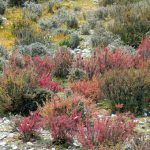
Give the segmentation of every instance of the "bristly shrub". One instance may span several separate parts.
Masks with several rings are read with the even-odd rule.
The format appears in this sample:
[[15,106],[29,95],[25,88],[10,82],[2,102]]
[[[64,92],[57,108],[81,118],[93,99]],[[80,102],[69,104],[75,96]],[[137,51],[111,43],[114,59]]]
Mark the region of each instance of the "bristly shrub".
[[55,28],[55,29],[58,28],[58,24],[55,18],[53,16],[52,18],[48,19],[50,18],[46,19],[40,19],[39,24],[42,30],[51,30]]
[[0,13],[2,16],[5,12],[6,8],[6,6],[3,0],[0,0]]
[[37,20],[42,14],[42,5],[40,4],[36,4],[32,2],[28,3],[27,1],[24,5],[25,6],[23,10],[23,16],[24,18],[28,18],[34,21],[38,21]]
[[141,59],[145,60],[149,60],[150,58],[150,37],[147,37],[143,39],[137,50],[138,54],[140,55]]
[[[1,77],[0,84],[1,88],[0,89],[0,100],[2,108],[0,108],[0,113],[2,114],[10,112],[15,113],[20,113],[23,115],[28,115],[30,111],[34,111],[37,109],[38,105],[43,105],[43,102],[45,102],[47,98],[50,99],[54,92],[58,91],[60,88],[59,84],[51,80],[51,76],[50,75],[52,67],[51,64],[47,64],[48,62],[47,60],[37,59],[32,60],[32,57],[28,56],[27,55],[20,58],[19,58],[14,54],[9,60],[9,62],[5,65],[3,73]],[[48,78],[49,83],[44,81]],[[46,77],[45,79],[44,75],[45,73]]]
[[78,47],[80,43],[80,39],[78,35],[79,34],[74,33],[72,34],[68,37],[69,38],[64,39],[61,41],[59,43],[60,46],[66,46],[70,48],[74,49]]
[[102,95],[99,85],[99,83],[97,79],[92,79],[94,80],[88,80],[78,81],[71,83],[70,84],[70,88],[75,92],[77,92],[83,95],[87,98],[89,98],[93,100],[94,101],[99,101]]
[[91,37],[91,38],[90,42],[92,47],[105,47],[109,45],[107,44],[109,44],[118,38],[118,37],[114,35],[114,34],[110,32],[105,30],[106,29],[101,28],[98,26],[94,33]]
[[95,55],[97,55],[94,57],[97,57],[97,63],[99,67],[101,73],[102,73],[108,70],[113,69],[124,69],[134,67],[136,65],[134,61],[134,55],[121,49],[116,49],[113,51],[112,52],[109,48],[105,48],[101,50],[97,50]]
[[94,56],[89,57],[91,58],[83,58],[79,53],[79,56],[78,54],[74,60],[74,61],[73,65],[77,68],[84,69],[82,70],[86,71],[87,74],[89,79],[92,79],[93,76],[99,74],[99,66],[97,64],[97,58]]
[[76,17],[71,15],[68,17],[67,24],[68,29],[69,28],[73,28],[77,29],[78,27],[78,21]]
[[81,69],[77,68],[74,68],[74,67],[69,70],[68,80],[71,82],[75,82],[75,81],[88,79],[88,77],[85,71]]
[[90,33],[89,32],[90,28],[89,24],[85,24],[81,27],[80,32],[81,30],[81,34],[85,35],[89,35]]
[[32,44],[25,46],[27,45],[19,47],[20,52],[23,54],[27,54],[33,57],[38,55],[41,56],[48,54],[49,54],[48,49],[45,45],[39,42],[35,42],[37,43],[32,43]]
[[78,113],[74,111],[73,114],[68,115],[66,114],[62,114],[57,116],[57,115],[50,118],[49,125],[50,131],[52,134],[52,136],[54,140],[53,142],[57,144],[64,144],[66,147],[68,144],[72,144],[75,133],[76,135],[77,129],[77,125],[79,122],[81,118],[81,117],[80,113]]
[[147,70],[141,69],[135,70],[136,69],[131,69],[125,70],[127,69],[124,70],[116,70],[106,73],[102,79],[103,85],[102,83],[102,88],[104,95],[106,99],[112,100],[114,106],[117,104],[123,104],[123,108],[120,110],[125,111],[129,111],[138,115],[139,115],[143,114],[143,110],[148,107],[148,103],[145,100],[150,98],[150,82],[149,78],[150,76],[150,72]]
[[28,117],[24,117],[22,120],[18,120],[16,123],[18,127],[18,131],[22,134],[23,138],[23,140],[28,141],[33,137],[34,137],[37,132],[42,128],[44,124],[44,120],[38,112],[33,112],[32,114],[32,111]]
[[66,78],[69,72],[69,70],[71,67],[73,61],[73,57],[69,49],[65,48],[66,47],[62,47],[58,49],[55,54],[54,59],[55,66],[53,74],[55,75],[53,76],[60,77],[64,77]]
[[106,117],[101,118],[97,118],[94,122],[88,120],[85,124],[82,124],[78,126],[79,131],[78,136],[79,140],[82,144],[84,146],[87,148],[92,149],[98,149],[102,146],[107,146],[109,149],[109,146],[114,146],[121,142],[123,143],[125,139],[130,138],[130,137],[133,133],[133,130],[136,124],[134,122],[132,116],[131,116],[127,114],[118,114],[118,115],[112,118]]
[[77,94],[74,94],[70,96],[65,98],[54,97],[51,101],[47,101],[44,106],[45,107],[40,107],[39,109],[42,115],[47,117],[48,118],[48,122],[49,128],[51,132],[54,139],[54,142],[58,144],[58,143],[65,144],[71,144],[73,140],[73,138],[78,130],[77,128],[77,124],[81,121],[83,121],[85,120],[87,116],[91,116],[91,112],[97,111],[96,110],[96,108],[91,101]]
[[31,25],[31,22],[28,21],[24,19],[25,20],[20,20],[14,23],[12,29],[12,34],[16,36],[17,40],[16,38],[16,43],[20,45],[29,45],[33,43],[39,42],[41,43],[45,43],[47,39],[46,35],[42,32],[40,32],[40,33],[35,30]]
[[50,13],[54,13],[53,9],[54,5],[54,1],[50,1],[48,4],[48,10]]
[[23,4],[24,4],[26,0],[9,0],[9,5],[12,6],[23,6]]
[[69,42],[69,47],[73,49],[78,47],[80,42],[80,38],[79,38],[78,34],[74,34],[76,33],[72,34],[71,34]]

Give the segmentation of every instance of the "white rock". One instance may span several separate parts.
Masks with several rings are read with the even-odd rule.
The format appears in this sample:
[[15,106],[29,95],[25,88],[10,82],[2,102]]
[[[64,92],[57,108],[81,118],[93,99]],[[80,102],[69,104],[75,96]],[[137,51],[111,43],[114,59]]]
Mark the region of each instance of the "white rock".
[[15,150],[19,148],[15,145],[13,145],[11,146],[13,150]]
[[31,145],[29,146],[35,145],[33,143],[29,142],[27,142],[27,145]]
[[5,146],[6,144],[5,140],[4,142],[3,140],[1,143],[0,141],[0,146]]

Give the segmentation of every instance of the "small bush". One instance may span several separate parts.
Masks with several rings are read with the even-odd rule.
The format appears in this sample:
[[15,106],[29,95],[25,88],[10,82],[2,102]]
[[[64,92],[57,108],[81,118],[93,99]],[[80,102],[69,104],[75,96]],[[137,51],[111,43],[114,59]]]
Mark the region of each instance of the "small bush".
[[24,141],[28,141],[33,137],[35,136],[35,132],[36,133],[42,128],[44,124],[43,122],[44,120],[38,112],[34,112],[29,114],[31,115],[27,117],[25,117],[21,120],[20,120],[17,122],[16,123],[18,127],[18,131],[22,134],[23,138]]
[[48,50],[46,46],[44,44],[37,42],[35,43],[33,43],[27,46],[19,47],[19,51],[20,50],[22,54],[27,54],[33,57],[39,55],[39,56],[43,56],[47,54],[48,54]]
[[98,81],[95,79],[91,80],[89,80],[85,81],[87,80],[79,81],[75,82],[70,84],[70,88],[75,92],[77,92],[83,95],[87,98],[89,98],[93,100],[94,101],[99,101],[102,95],[99,85]]
[[103,78],[102,77],[103,82],[102,89],[106,99],[112,100],[114,106],[117,104],[123,104],[123,108],[120,110],[125,111],[129,111],[139,115],[139,114],[143,114],[143,110],[148,107],[148,102],[147,104],[146,99],[149,99],[150,95],[149,96],[150,88],[150,84],[149,75],[150,75],[149,71],[141,69],[139,70],[130,69],[128,70],[120,70],[112,71],[108,73],[107,72]]
[[73,49],[78,47],[79,43],[80,43],[80,39],[78,35],[79,34],[71,34],[71,35],[69,43],[69,47]]
[[81,29],[81,33],[84,35],[89,35],[90,33],[89,32],[90,28],[88,24],[86,24],[82,26]]
[[54,28],[57,28],[58,26],[58,24],[56,20],[54,20],[56,19],[52,17],[51,19],[41,19],[39,22],[39,24],[42,30],[50,30]]
[[54,72],[53,71],[54,76],[59,77],[64,77],[66,78],[69,72],[69,70],[71,67],[73,59],[72,55],[69,49],[62,47],[56,51],[54,58],[55,65]]
[[54,5],[54,2],[52,1],[51,0],[48,4],[48,10],[50,13],[54,13],[53,9]]
[[71,68],[71,70],[69,72],[68,79],[70,82],[74,82],[80,80],[84,80],[88,78],[88,77],[85,71],[81,69],[77,68]]
[[28,18],[34,21],[38,21],[37,20],[42,14],[42,8],[41,4],[36,4],[31,2],[29,3],[25,3],[25,6],[23,10],[23,16],[24,18]]
[[104,6],[111,5],[116,1],[114,0],[99,0],[98,2],[101,7],[101,5]]
[[67,21],[67,26],[68,28],[72,28],[77,29],[78,27],[78,21],[75,16],[69,16],[68,20]]
[[16,43],[20,45],[29,45],[33,43],[40,42],[40,43],[44,43],[48,40],[47,39],[45,35],[45,33],[41,32],[40,33],[35,31],[31,25],[29,21],[25,20],[21,20],[19,21],[14,23],[12,29],[12,34],[16,36],[17,40],[16,38]]
[[148,60],[150,59],[150,37],[147,37],[143,39],[137,50],[139,55],[140,55],[141,59]]
[[0,0],[0,15],[3,15],[5,13],[6,7],[6,6],[3,0]]
[[124,114],[118,114],[115,118],[104,117],[100,119],[96,119],[93,123],[92,121],[88,121],[84,124],[82,124],[78,126],[79,131],[78,138],[79,136],[79,140],[82,144],[84,146],[87,148],[92,149],[98,149],[102,147],[100,146],[105,146],[108,148],[112,146],[114,146],[121,142],[123,143],[125,139],[130,138],[131,135],[133,135],[133,130],[136,124],[134,122],[132,116],[131,116]]
[[102,29],[98,30],[100,29],[97,30],[96,28],[95,32],[91,37],[91,46],[94,47],[105,47],[119,37],[115,36],[110,32],[103,30],[105,29]]
[[2,16],[0,14],[0,27],[2,25],[4,21],[3,20]]
[[21,58],[19,58],[13,55],[7,64],[5,64],[4,71],[4,72],[1,77],[0,84],[1,87],[0,92],[1,92],[0,96],[0,100],[2,108],[0,108],[0,113],[2,114],[10,112],[15,113],[19,113],[23,115],[28,115],[30,111],[34,111],[37,109],[38,105],[43,105],[43,102],[45,102],[47,98],[51,98],[52,94],[54,93],[50,90],[56,91],[55,84],[57,85],[57,83],[52,81],[49,74],[49,88],[48,88],[42,84],[41,86],[41,81],[46,79],[42,76],[45,72],[47,76],[50,71],[49,69],[47,72],[47,68],[50,68],[45,64],[41,64],[43,65],[37,64],[35,65],[31,57],[29,56],[24,56]]
[[9,5],[12,6],[23,6],[23,4],[27,1],[25,0],[9,0]]

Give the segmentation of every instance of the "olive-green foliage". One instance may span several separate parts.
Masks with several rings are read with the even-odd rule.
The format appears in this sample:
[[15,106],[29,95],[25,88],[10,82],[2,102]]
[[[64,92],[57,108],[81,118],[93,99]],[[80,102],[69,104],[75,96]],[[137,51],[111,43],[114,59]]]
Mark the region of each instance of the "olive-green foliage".
[[144,69],[136,70],[130,69],[128,70],[118,70],[112,71],[108,73],[104,74],[104,76],[102,79],[103,85],[102,83],[102,88],[104,95],[106,99],[112,100],[114,106],[117,104],[124,104],[124,106],[122,109],[122,111],[130,111],[133,113],[138,114],[138,115],[143,113],[144,108],[148,107],[148,103],[145,101],[150,98],[150,72],[147,70],[142,70]]
[[78,27],[78,21],[76,17],[74,16],[69,16],[67,22],[67,26],[68,28],[72,28],[77,29]]
[[0,0],[0,13],[2,16],[5,12],[6,8],[6,6],[3,0]]
[[[109,30],[115,34],[116,34],[120,35],[121,39],[128,45],[135,47],[137,47],[142,39],[145,35],[150,29],[150,18],[148,14],[150,13],[150,1],[144,0],[143,0],[139,2],[135,2],[121,5],[115,5],[110,8],[110,15],[114,20],[114,22],[109,25],[108,26],[108,30]],[[123,15],[120,15],[121,14]]]
[[70,37],[59,42],[59,45],[62,46],[66,46],[73,49],[78,47],[79,43],[80,43],[80,39],[78,35],[79,34],[74,33],[70,35]]
[[51,91],[44,89],[40,89],[37,82],[35,74],[34,74],[32,69],[28,70],[23,70],[23,69],[17,72],[13,71],[13,68],[11,72],[10,69],[8,72],[3,74],[0,79],[0,114],[2,115],[6,113],[13,112],[11,113],[18,114],[27,115],[31,112],[29,111],[34,111],[37,109],[38,105],[43,105],[43,101],[44,103],[48,97],[49,98],[51,97],[53,93]]
[[42,32],[38,33],[40,32],[36,32],[29,22],[25,20],[21,20],[19,21],[14,23],[13,26],[12,30],[12,34],[16,36],[17,40],[16,41],[17,44],[26,45],[28,45],[36,42],[45,43],[47,39],[46,34],[45,34]]
[[87,73],[83,70],[78,68],[71,68],[69,72],[68,79],[70,82],[74,82],[75,81],[88,79]]
[[25,6],[23,10],[23,16],[24,18],[28,18],[32,20],[32,21],[36,21],[40,18],[38,17],[41,17],[42,13],[42,5],[41,4],[37,4],[30,2],[31,3],[26,3],[24,4]]

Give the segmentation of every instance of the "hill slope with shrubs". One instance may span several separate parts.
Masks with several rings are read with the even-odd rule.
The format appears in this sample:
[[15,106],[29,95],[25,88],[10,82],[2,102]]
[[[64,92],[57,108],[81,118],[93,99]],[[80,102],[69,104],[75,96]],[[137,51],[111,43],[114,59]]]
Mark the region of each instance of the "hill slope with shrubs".
[[30,149],[44,150],[48,149],[95,150],[148,150],[150,141],[150,84],[150,13],[150,0],[0,0],[0,141],[0,149],[17,149],[21,150]]

